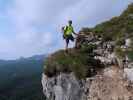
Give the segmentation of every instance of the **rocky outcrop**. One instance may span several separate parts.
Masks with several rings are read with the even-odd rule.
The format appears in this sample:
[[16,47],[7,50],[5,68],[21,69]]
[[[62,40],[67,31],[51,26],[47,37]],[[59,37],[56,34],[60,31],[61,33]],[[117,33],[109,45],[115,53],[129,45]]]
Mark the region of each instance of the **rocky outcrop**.
[[43,88],[43,92],[47,98],[47,100],[87,100],[86,97],[84,89],[85,83],[83,80],[80,80],[76,79],[75,75],[73,73],[69,74],[61,73],[60,75],[49,78],[45,75],[43,73],[42,82]]
[[[90,32],[88,28],[84,30],[86,31],[80,31],[78,36],[76,40],[76,43],[75,48],[70,49],[67,55],[64,51],[59,51],[49,57],[48,66],[43,66],[46,68],[42,76],[42,80],[43,92],[47,99],[48,100],[133,100],[133,60],[129,60],[127,52],[133,50],[131,45],[132,43],[131,39],[122,37],[122,42],[121,40],[117,41],[113,40],[114,39],[112,36],[110,40],[108,40],[108,36],[102,37],[97,34]],[[106,28],[104,34],[104,36],[106,32],[111,33],[113,32],[113,28],[115,28],[118,23],[116,23],[113,27],[111,32],[108,32],[109,31],[111,26],[107,27]],[[104,23],[102,28],[101,26],[103,25],[100,25],[101,29],[105,28]],[[77,78],[77,76],[82,76],[81,78]],[[123,16],[122,19],[122,21],[126,21],[128,20],[123,20]],[[107,26],[110,25],[107,21]],[[119,30],[120,32],[124,32],[120,29]],[[115,38],[116,39],[120,37],[115,37]],[[117,56],[120,54],[121,57]],[[126,42],[123,42],[123,38],[124,40]],[[124,27],[126,27],[125,25],[124,23]],[[123,35],[122,33],[120,36]],[[115,19],[118,20],[118,18]]]
[[[108,68],[107,68],[102,71],[102,74],[100,74],[96,76],[95,76],[90,85],[89,91],[91,91],[88,94],[88,99],[86,100],[133,100],[133,95],[130,90],[130,93],[129,90],[128,91],[127,86],[131,86],[132,85],[128,82],[124,80],[123,79],[123,72],[121,71],[117,68],[113,66],[112,66]],[[133,88],[130,87],[130,89],[133,89]]]
[[[108,97],[108,100],[133,100],[133,93],[132,88],[133,90],[132,83],[128,80],[132,80],[132,79],[131,75],[130,76],[132,70],[125,69],[125,70],[125,74],[123,72],[123,71],[118,69],[116,66],[112,66],[101,71],[100,73],[93,77],[87,78],[84,80],[77,80],[73,73],[69,74],[61,73],[60,75],[53,77],[50,78],[43,74],[42,81],[43,88],[43,92],[47,98],[47,100],[107,100]],[[125,80],[127,78],[131,78],[131,79]],[[127,75],[125,78],[125,75],[126,74]],[[130,70],[130,74],[129,72]]]
[[[90,45],[90,44],[98,46],[91,52],[95,54],[94,58],[100,60],[101,63],[107,67],[108,68],[103,68],[102,70],[98,71],[96,75],[89,77],[84,78],[86,79],[79,79],[72,73],[74,72],[64,73],[63,72],[53,75],[55,76],[49,77],[43,73],[42,78],[43,92],[47,99],[48,100],[107,100],[108,97],[108,100],[133,100],[133,94],[131,90],[129,91],[127,87],[133,88],[132,84],[133,80],[133,70],[130,68],[133,68],[132,66],[132,62],[125,64],[129,67],[124,68],[118,67],[119,66],[123,66],[123,64],[122,59],[117,58],[117,56],[115,56],[115,54],[112,49],[113,49],[114,45],[113,41],[104,42],[103,45],[99,39],[93,39],[92,36],[90,40],[89,35],[88,35],[84,37],[83,35],[79,38],[78,43],[78,48],[81,48],[81,43]],[[118,64],[118,66],[117,67],[113,65],[117,65],[117,61],[119,64],[119,60],[120,60],[122,65]],[[109,67],[112,66],[113,66],[113,67]]]

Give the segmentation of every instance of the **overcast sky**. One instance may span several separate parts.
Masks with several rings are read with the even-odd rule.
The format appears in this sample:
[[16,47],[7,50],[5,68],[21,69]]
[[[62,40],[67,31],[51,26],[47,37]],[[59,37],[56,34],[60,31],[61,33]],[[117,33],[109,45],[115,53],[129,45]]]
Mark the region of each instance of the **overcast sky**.
[[22,57],[27,57],[38,54],[45,54],[53,52],[59,49],[64,48],[64,42],[62,38],[62,35],[60,31],[61,26],[65,25],[69,19],[73,20],[73,25],[75,29],[76,33],[77,32],[83,27],[91,27],[103,21],[110,19],[111,17],[120,15],[123,10],[127,8],[128,4],[133,2],[133,0],[0,0],[0,59],[14,59],[24,56]]

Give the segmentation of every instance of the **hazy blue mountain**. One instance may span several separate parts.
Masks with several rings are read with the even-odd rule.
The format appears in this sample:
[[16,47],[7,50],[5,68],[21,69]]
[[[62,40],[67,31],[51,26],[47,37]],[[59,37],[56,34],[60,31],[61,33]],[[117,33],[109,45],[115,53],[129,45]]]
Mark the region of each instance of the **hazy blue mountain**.
[[42,100],[43,96],[41,84],[41,77],[43,69],[42,68],[44,61],[46,57],[45,55],[38,55],[27,58],[22,58],[15,60],[0,60],[0,100]]

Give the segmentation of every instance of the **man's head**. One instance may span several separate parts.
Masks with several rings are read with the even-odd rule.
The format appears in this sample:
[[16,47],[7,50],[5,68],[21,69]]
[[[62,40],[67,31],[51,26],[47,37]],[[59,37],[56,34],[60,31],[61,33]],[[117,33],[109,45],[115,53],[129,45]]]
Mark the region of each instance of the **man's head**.
[[68,23],[70,25],[72,25],[72,20],[69,20]]

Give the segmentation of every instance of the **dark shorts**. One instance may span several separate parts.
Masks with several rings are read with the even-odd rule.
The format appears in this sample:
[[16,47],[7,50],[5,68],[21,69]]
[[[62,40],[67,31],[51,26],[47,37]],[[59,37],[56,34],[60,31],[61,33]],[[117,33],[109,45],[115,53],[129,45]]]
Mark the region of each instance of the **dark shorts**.
[[74,41],[74,37],[71,35],[67,35],[69,36],[65,36],[64,39],[66,39],[66,43],[69,43],[70,39],[72,41]]

